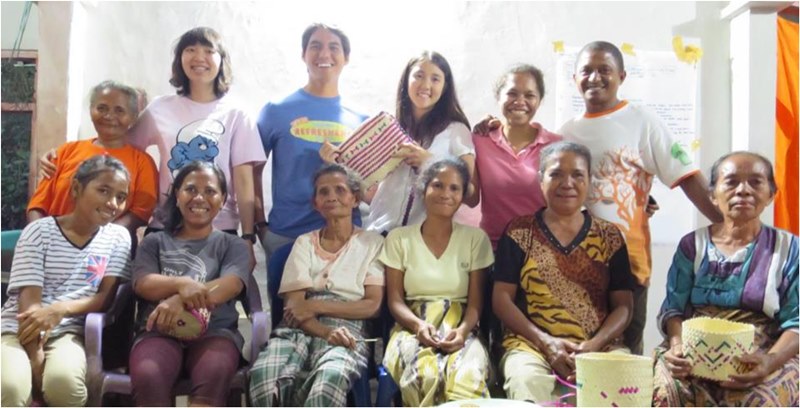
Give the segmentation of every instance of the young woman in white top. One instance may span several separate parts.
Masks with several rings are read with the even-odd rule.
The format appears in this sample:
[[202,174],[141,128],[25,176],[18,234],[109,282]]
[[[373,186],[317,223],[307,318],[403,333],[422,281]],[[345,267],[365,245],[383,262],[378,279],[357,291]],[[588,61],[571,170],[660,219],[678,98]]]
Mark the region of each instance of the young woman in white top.
[[[466,163],[470,176],[474,174],[475,158],[469,123],[458,101],[450,65],[442,55],[434,51],[425,51],[420,55],[409,60],[401,76],[397,92],[396,117],[402,127],[415,143],[404,144],[399,153],[405,161],[375,188],[367,192],[365,200],[370,203],[370,213],[365,224],[365,229],[385,233],[397,227],[421,222],[426,216],[421,194],[415,188],[419,175],[426,166],[437,160],[447,158],[460,158]],[[471,207],[477,206],[477,196],[474,192],[474,188],[471,183],[464,195],[464,202]],[[331,162],[334,148],[330,145],[324,145],[320,152],[323,160]],[[461,220],[458,212],[455,220]]]

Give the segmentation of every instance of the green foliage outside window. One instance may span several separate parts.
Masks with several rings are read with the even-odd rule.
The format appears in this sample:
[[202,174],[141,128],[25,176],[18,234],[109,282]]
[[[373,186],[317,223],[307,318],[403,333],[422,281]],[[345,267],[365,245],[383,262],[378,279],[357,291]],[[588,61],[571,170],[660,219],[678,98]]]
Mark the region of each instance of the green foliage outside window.
[[[32,111],[2,111],[2,152],[0,152],[1,177],[0,188],[2,196],[2,204],[0,210],[0,224],[3,230],[22,229],[25,225],[25,211],[28,200],[28,183],[31,142]],[[2,65],[2,102],[16,104],[26,104],[34,102],[34,95],[36,67],[32,64],[19,64],[3,58]]]

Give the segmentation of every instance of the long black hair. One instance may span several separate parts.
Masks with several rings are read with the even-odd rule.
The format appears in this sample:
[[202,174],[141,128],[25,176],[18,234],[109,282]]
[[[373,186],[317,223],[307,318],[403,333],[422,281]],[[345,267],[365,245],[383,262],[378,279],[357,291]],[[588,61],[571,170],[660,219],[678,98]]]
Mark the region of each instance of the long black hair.
[[[397,91],[396,112],[397,119],[404,130],[408,133],[410,137],[423,147],[427,149],[431,144],[434,137],[445,129],[453,122],[459,122],[470,128],[469,123],[458,101],[452,72],[448,62],[442,55],[434,51],[424,51],[420,56],[410,59],[401,76]],[[418,123],[413,116],[413,104],[408,93],[409,75],[414,66],[427,61],[432,63],[444,72],[444,85],[441,97],[430,112],[423,116]]]
[[175,177],[170,189],[167,199],[162,208],[162,212],[164,228],[170,235],[174,235],[183,226],[183,216],[177,204],[177,195],[182,186],[185,179],[190,173],[199,170],[210,170],[216,175],[223,198],[223,205],[227,197],[227,184],[225,175],[221,169],[213,162],[201,161],[192,161],[181,168]]

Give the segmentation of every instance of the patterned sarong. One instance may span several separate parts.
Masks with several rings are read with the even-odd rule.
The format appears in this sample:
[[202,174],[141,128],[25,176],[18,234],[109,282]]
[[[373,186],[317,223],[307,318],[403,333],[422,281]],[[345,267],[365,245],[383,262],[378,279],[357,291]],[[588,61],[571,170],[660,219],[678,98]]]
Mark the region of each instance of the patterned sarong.
[[[470,333],[462,349],[452,354],[446,354],[430,347],[422,347],[414,334],[396,324],[392,331],[383,363],[401,390],[404,406],[433,406],[449,401],[490,397],[486,382],[489,372],[489,361],[486,349],[477,336],[477,328]],[[420,318],[438,328],[438,335],[443,339],[451,329],[456,328],[461,322],[465,309],[465,304],[443,300],[437,301],[412,301],[409,307]]]
[[[691,377],[685,380],[673,379],[665,363],[664,355],[669,345],[665,342],[655,350],[656,365],[655,372],[654,406],[798,406],[798,395],[799,367],[797,355],[789,360],[779,369],[770,374],[763,383],[747,390],[731,390],[720,387],[717,382]],[[737,322],[753,324],[755,328],[755,343],[759,350],[766,352],[772,347],[779,336],[777,321],[761,313],[736,309],[724,309],[711,306],[695,309],[694,317],[704,316],[720,318]]]
[[[365,342],[359,342],[354,350],[339,346],[332,346],[326,340],[306,334],[302,329],[289,328],[282,322],[273,332],[269,342],[259,355],[250,372],[250,390],[253,406],[345,406],[347,402],[347,394],[353,382],[358,379],[368,363],[369,347]],[[361,320],[349,320],[319,315],[318,320],[323,324],[332,328],[346,327],[356,339],[365,339],[365,322]],[[328,293],[309,293],[306,298],[333,301],[344,301],[341,297]]]

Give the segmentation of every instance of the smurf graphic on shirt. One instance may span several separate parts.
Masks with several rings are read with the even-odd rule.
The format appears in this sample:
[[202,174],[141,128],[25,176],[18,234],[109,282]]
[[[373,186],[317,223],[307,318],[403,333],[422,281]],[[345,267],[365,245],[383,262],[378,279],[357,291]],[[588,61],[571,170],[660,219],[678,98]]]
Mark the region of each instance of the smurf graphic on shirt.
[[225,132],[225,128],[222,122],[214,119],[204,119],[192,122],[183,127],[178,133],[176,143],[171,150],[168,166],[174,175],[182,166],[192,161],[198,160],[202,161],[213,162],[219,153],[218,142]]

